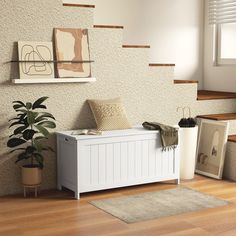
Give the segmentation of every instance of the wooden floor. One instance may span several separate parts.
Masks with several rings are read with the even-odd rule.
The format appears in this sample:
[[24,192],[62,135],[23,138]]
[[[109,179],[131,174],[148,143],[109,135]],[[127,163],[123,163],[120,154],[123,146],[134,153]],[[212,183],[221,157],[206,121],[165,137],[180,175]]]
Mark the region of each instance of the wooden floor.
[[152,191],[156,191],[164,189],[174,188],[176,185],[169,183],[155,184],[139,186],[87,194],[83,194],[80,201],[71,199],[72,195],[70,192],[64,192],[52,191],[42,193],[38,199],[32,198],[25,199],[20,196],[13,196],[0,198],[0,236],[40,236],[44,235],[53,236],[107,236],[157,236],[161,235],[170,236],[170,235],[177,236],[183,235],[198,236],[214,235],[231,236],[236,236],[236,183],[215,180],[199,176],[196,176],[194,180],[182,182],[181,185],[231,201],[232,203],[226,206],[212,209],[207,209],[191,213],[131,224],[127,224],[87,203],[92,200],[112,197],[116,197]]

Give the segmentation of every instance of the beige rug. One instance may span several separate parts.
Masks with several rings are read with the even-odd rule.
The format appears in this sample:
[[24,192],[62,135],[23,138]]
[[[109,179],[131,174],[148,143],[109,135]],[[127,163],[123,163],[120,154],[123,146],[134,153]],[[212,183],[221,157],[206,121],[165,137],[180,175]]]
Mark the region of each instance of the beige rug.
[[188,188],[178,187],[178,188],[167,190],[163,190],[156,192],[151,192],[123,197],[112,198],[108,199],[100,200],[90,202],[91,204],[104,211],[122,220],[127,223],[132,223],[164,217],[176,215],[184,213],[191,212],[207,208],[213,208],[227,205],[231,202],[229,202]]

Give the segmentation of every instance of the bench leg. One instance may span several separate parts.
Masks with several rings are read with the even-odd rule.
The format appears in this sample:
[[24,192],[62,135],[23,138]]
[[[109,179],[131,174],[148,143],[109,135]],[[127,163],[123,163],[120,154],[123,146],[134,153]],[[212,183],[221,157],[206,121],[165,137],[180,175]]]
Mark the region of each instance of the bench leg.
[[58,183],[57,185],[57,189],[61,191],[62,190],[62,186]]
[[180,179],[179,178],[175,180],[175,184],[179,185],[180,183]]
[[26,187],[25,186],[23,187],[24,191],[24,197],[26,197]]
[[80,193],[79,192],[75,192],[75,199],[79,200],[80,198]]
[[37,187],[34,188],[35,197],[37,197]]

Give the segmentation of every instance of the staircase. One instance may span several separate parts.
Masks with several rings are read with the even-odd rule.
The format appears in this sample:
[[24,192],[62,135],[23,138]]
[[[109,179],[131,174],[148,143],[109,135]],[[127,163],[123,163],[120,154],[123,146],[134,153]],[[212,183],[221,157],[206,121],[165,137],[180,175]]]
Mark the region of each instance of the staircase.
[[[223,92],[217,91],[197,90],[198,81],[190,80],[175,80],[170,80],[162,81],[162,83],[170,84],[171,82],[172,86],[167,92],[165,96],[171,96],[175,97],[175,106],[187,106],[191,107],[193,115],[199,119],[206,119],[222,121],[228,121],[230,125],[228,141],[228,145],[226,157],[226,163],[225,167],[228,171],[232,163],[232,153],[236,152],[236,113],[234,113],[236,110],[236,93]],[[159,68],[155,73],[164,68],[174,68],[175,64],[163,63],[149,63],[148,65],[151,70],[151,75],[155,68]],[[123,50],[129,50],[132,56],[133,51],[130,50],[146,50],[150,48],[150,45],[121,45]],[[123,30],[124,26],[108,25],[93,25],[94,29],[113,30]],[[94,8],[94,5],[65,4],[63,6],[76,7]],[[146,56],[145,53],[135,51],[134,55],[136,56],[140,54],[141,58],[144,54],[144,61]],[[232,176],[226,174],[225,177],[236,180],[236,174]],[[173,73],[167,72],[169,78],[174,78]],[[179,115],[175,114],[176,115],[172,114],[175,120],[178,120]],[[172,104],[168,104],[172,108],[176,109]],[[166,124],[170,120],[165,119]],[[179,95],[184,95],[184,99]],[[144,62],[142,66],[146,66]],[[216,112],[223,112],[221,113],[214,113]]]
[[[229,132],[227,145],[226,150],[224,166],[223,174],[223,178],[228,179],[234,181],[236,181],[236,112],[231,112],[233,113],[225,113],[211,114],[197,115],[198,122],[200,122],[200,119],[205,119],[218,121],[227,122],[229,123]],[[198,91],[197,92],[197,100],[200,101],[209,101],[209,100],[221,102],[221,100],[235,99],[236,97],[236,93],[226,92],[216,91],[200,90]],[[189,84],[196,83],[197,85],[197,81],[182,81],[178,80],[173,82],[176,84]],[[232,110],[235,111],[235,109]]]

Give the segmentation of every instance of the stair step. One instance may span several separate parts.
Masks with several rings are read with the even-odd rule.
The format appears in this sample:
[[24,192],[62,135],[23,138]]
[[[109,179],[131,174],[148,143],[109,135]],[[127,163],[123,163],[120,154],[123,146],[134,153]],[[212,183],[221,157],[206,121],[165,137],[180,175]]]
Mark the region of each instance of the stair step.
[[194,83],[198,83],[198,81],[196,80],[174,80],[174,84],[189,84],[190,82],[190,84]]
[[174,64],[164,64],[154,63],[150,63],[149,66],[152,67],[166,67],[164,66],[171,67],[176,65]]
[[202,90],[198,90],[197,99],[198,100],[206,100],[223,99],[236,99],[236,93],[228,92],[216,91]]
[[220,121],[227,120],[236,120],[236,113],[223,113],[221,114],[214,114],[202,115],[198,115],[197,118],[200,118],[207,119]]
[[235,142],[236,144],[236,135],[229,135],[228,137],[228,141],[231,142]]
[[150,48],[150,45],[122,45],[123,48]]
[[94,28],[103,28],[116,29],[123,29],[124,27],[124,26],[110,25],[94,25]]
[[95,5],[85,4],[77,4],[73,3],[75,4],[67,3],[63,3],[63,6],[76,7],[82,7],[91,8],[95,8]]

